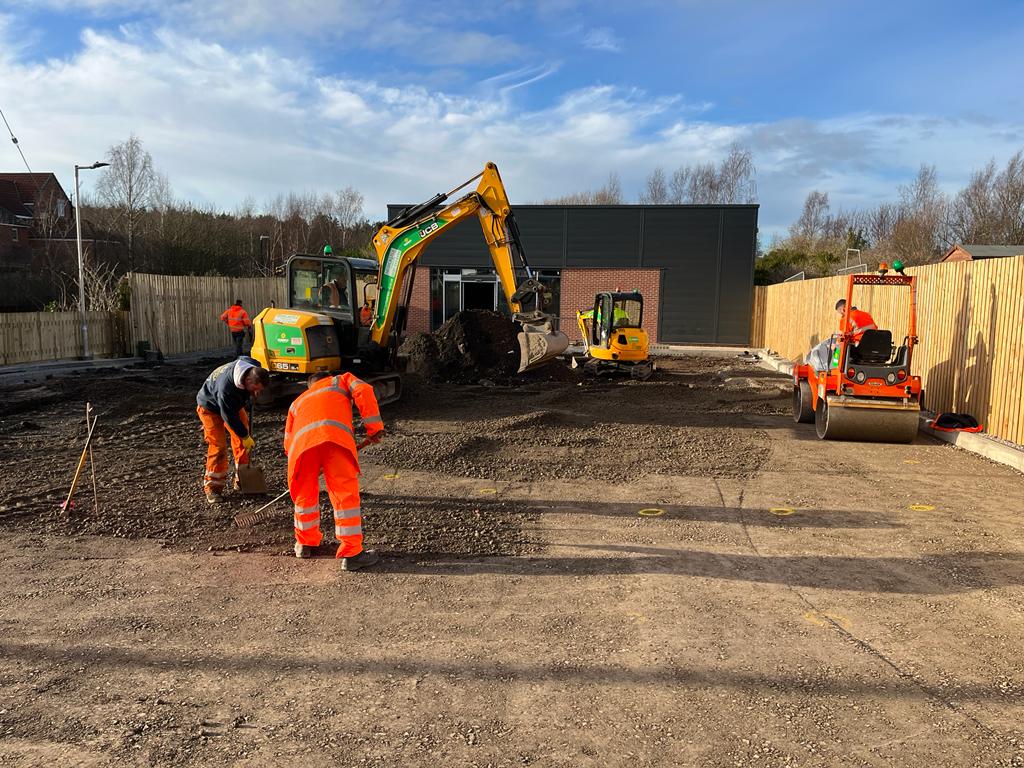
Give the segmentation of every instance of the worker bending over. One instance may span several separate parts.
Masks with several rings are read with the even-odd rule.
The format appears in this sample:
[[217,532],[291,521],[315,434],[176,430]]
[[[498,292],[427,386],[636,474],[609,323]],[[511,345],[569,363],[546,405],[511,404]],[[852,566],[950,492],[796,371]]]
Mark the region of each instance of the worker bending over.
[[372,386],[349,373],[331,376],[325,372],[310,376],[308,389],[295,400],[289,409],[285,427],[284,448],[288,458],[288,486],[294,506],[295,555],[306,559],[321,542],[319,494],[321,473],[334,511],[335,535],[339,542],[336,557],[342,559],[342,570],[356,570],[374,565],[380,559],[375,551],[363,549],[360,500],[358,483],[359,465],[353,425],[353,402],[360,414],[370,442],[378,442],[382,436],[383,424]]
[[251,329],[252,325],[248,313],[243,309],[241,299],[236,299],[234,303],[226,310],[221,314],[221,320],[227,324],[235,346],[235,353],[236,357],[242,357],[242,347],[245,334],[248,328],[251,335]]
[[[836,366],[832,360],[834,345],[840,334],[834,334],[829,338],[815,346],[806,356],[805,363],[812,365],[815,371],[826,371]],[[852,307],[849,313],[849,326],[848,330],[854,343],[859,343],[865,331],[876,329],[876,324],[868,312]],[[846,311],[846,299],[839,299],[834,307],[840,316],[840,332],[842,329],[842,319]]]
[[[248,411],[252,403],[269,381],[269,374],[256,360],[243,356],[214,370],[206,380],[197,395],[197,412],[203,427],[207,450],[206,472],[204,479],[204,488],[207,500],[210,504],[222,502],[228,471],[227,436],[225,426],[230,433],[230,441],[236,466],[248,464],[254,441],[250,433]],[[234,487],[238,487],[237,474]]]

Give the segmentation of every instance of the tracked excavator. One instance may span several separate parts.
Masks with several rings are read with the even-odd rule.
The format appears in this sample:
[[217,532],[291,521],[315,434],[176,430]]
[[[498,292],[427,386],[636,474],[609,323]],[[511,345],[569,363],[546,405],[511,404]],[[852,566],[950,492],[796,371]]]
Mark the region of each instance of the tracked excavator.
[[581,366],[586,374],[597,375],[607,372],[623,372],[638,380],[648,380],[654,372],[654,363],[650,360],[648,336],[642,327],[643,313],[643,296],[635,290],[631,292],[606,292],[597,294],[592,308],[577,311],[577,321],[584,344],[585,354],[582,359],[573,356],[572,363],[573,369]]
[[910,289],[908,330],[901,345],[892,344],[892,330],[866,330],[856,343],[849,312],[843,316],[830,370],[817,372],[811,364],[794,366],[793,417],[796,422],[814,422],[818,438],[825,439],[903,443],[910,443],[917,433],[923,395],[920,377],[911,374],[914,347],[919,343],[916,334],[916,277],[902,275],[902,264],[895,263],[898,274],[887,275],[888,265],[880,265],[878,274],[855,274],[848,277],[845,306],[853,307],[854,286],[881,286]]
[[[289,307],[264,309],[254,320],[254,341],[251,355],[272,373],[271,397],[302,390],[306,376],[319,371],[350,370],[374,386],[378,401],[384,405],[402,396],[397,353],[405,327],[417,261],[429,244],[471,216],[478,219],[511,314],[519,329],[520,372],[544,365],[568,348],[568,337],[554,329],[553,318],[543,311],[544,288],[529,266],[513,212],[496,166],[488,162],[481,173],[446,193],[440,193],[422,203],[402,210],[376,232],[372,240],[377,259],[335,257],[327,247],[323,256],[296,254],[286,263]],[[477,181],[476,188],[449,203],[452,196]]]

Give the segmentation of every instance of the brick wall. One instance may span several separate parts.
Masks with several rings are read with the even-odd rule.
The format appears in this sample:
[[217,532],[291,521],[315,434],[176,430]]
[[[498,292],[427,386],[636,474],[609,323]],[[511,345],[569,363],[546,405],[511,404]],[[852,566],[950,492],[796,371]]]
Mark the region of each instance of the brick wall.
[[561,270],[561,297],[560,301],[561,329],[574,344],[582,341],[576,318],[576,311],[593,307],[595,296],[599,292],[640,290],[644,300],[643,326],[653,344],[657,339],[661,269],[578,269],[567,268]]
[[408,308],[408,317],[406,327],[406,334],[419,332],[430,333],[430,267],[418,266],[415,270],[415,278]]

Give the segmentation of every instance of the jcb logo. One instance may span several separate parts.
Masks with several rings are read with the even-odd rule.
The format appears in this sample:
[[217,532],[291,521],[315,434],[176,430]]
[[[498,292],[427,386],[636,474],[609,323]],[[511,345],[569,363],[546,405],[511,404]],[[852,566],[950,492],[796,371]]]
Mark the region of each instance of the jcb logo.
[[439,224],[436,220],[428,226],[420,230],[419,231],[419,235],[422,239],[426,237],[431,233],[435,231],[439,228]]

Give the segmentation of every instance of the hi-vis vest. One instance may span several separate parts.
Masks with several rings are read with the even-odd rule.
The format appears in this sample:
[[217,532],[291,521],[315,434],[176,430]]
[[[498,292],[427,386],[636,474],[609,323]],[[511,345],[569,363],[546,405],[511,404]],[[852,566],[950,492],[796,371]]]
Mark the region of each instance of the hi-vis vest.
[[246,311],[240,305],[231,305],[221,316],[221,320],[227,322],[230,332],[241,332],[251,325],[249,317]]
[[288,458],[288,476],[291,480],[299,457],[308,449],[329,442],[343,446],[350,450],[358,466],[358,457],[352,421],[352,405],[354,401],[369,436],[383,430],[383,424],[372,386],[349,373],[338,375],[320,380],[295,400],[289,409],[285,427],[284,448]]

